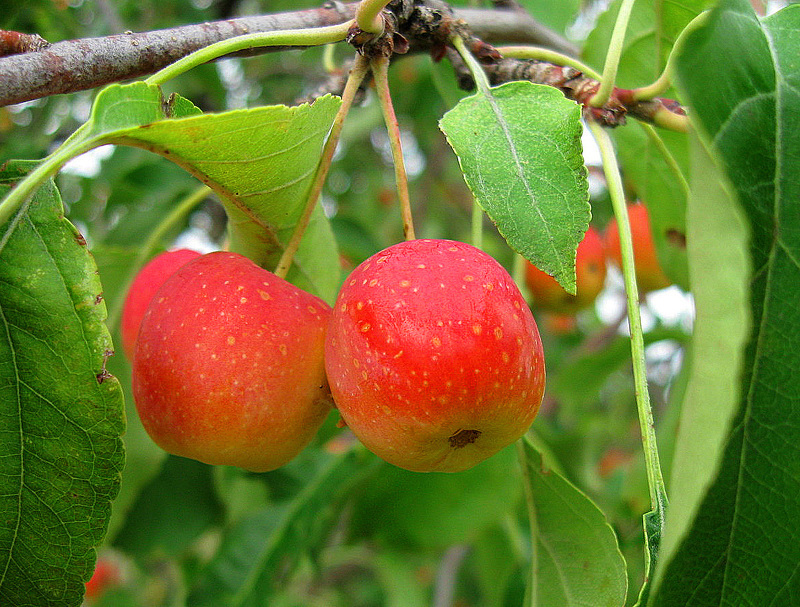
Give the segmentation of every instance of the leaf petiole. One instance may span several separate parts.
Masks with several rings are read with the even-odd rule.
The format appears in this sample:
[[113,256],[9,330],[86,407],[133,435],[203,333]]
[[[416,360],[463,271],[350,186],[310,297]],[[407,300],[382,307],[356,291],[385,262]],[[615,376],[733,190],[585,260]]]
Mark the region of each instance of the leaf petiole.
[[588,103],[593,107],[603,107],[608,101],[613,91],[629,20],[635,0],[622,0],[613,31],[606,57],[600,86]]
[[634,385],[652,512],[646,518],[646,549],[645,553],[646,571],[650,573],[654,564],[651,555],[657,553],[657,546],[650,543],[663,536],[665,518],[668,500],[661,469],[647,383],[645,353],[639,306],[639,296],[636,282],[632,238],[621,177],[610,135],[597,123],[589,120],[588,125],[600,149],[605,174],[615,217],[618,223],[623,275],[626,295],[631,345]]
[[682,48],[685,38],[692,32],[703,26],[708,20],[711,11],[704,11],[698,15],[688,23],[680,33],[674,43],[671,50],[664,69],[659,77],[652,84],[632,90],[633,97],[636,101],[640,101],[652,99],[666,92],[672,85],[672,76],[674,69],[674,62],[678,51]]
[[169,65],[146,79],[146,83],[159,85],[197,66],[231,53],[258,47],[271,46],[315,46],[338,42],[345,39],[348,31],[353,22],[348,21],[337,25],[315,28],[263,32],[248,34],[220,41],[198,50]]

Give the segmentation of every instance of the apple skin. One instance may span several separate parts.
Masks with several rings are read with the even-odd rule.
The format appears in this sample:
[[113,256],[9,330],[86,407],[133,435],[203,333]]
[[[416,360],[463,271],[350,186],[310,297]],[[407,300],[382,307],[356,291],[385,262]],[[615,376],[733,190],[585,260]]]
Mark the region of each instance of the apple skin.
[[178,249],[159,254],[148,262],[139,272],[130,286],[124,302],[121,318],[121,333],[123,349],[129,361],[133,360],[136,340],[143,317],[154,295],[165,281],[178,269],[190,261],[200,256],[199,252],[187,249]]
[[506,270],[487,254],[467,244],[446,240],[415,240],[390,246],[359,265],[346,280],[334,306],[325,347],[326,368],[334,401],[344,421],[367,448],[390,463],[407,470],[453,472],[469,469],[518,439],[530,426],[542,401],[545,379],[544,358],[538,329],[526,302]]
[[276,469],[291,460],[310,442],[331,408],[323,361],[325,335],[331,309],[325,302],[263,269],[238,253],[214,252],[198,258],[177,270],[157,292],[141,324],[133,365],[133,394],[139,415],[151,439],[168,452],[210,464],[235,465],[257,473]]
[[595,228],[590,226],[578,246],[576,256],[576,295],[572,295],[563,289],[553,277],[540,270],[530,263],[526,264],[525,280],[535,306],[543,311],[562,314],[574,314],[592,304],[603,288],[606,276],[606,264],[603,240]]
[[[627,211],[631,229],[635,268],[638,290],[642,294],[665,288],[673,283],[665,275],[657,258],[650,225],[647,207],[641,203],[627,204]],[[606,227],[604,237],[607,257],[620,268],[622,267],[619,233],[616,219],[612,219]]]

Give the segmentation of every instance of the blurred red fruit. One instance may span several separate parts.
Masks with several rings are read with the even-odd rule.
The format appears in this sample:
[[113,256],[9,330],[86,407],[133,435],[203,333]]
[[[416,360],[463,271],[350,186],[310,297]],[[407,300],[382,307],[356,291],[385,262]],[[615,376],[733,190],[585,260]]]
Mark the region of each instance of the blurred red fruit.
[[[647,208],[641,203],[627,205],[627,209],[631,230],[634,255],[635,271],[639,292],[643,294],[664,288],[672,284],[663,271],[657,258],[650,225]],[[605,230],[605,238],[606,254],[618,267],[622,267],[618,226],[616,220],[612,219]]]
[[606,272],[605,253],[602,240],[597,230],[590,226],[577,249],[576,260],[576,280],[577,292],[574,296],[566,292],[554,278],[529,263],[526,266],[526,283],[532,297],[534,306],[544,311],[565,314],[572,314],[591,305],[602,290],[605,282]]

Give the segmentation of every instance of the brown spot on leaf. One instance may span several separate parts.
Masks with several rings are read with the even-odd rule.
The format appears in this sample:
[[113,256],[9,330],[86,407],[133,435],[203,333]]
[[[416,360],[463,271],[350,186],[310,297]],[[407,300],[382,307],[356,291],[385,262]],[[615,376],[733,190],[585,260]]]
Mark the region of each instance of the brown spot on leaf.
[[672,228],[667,230],[665,235],[668,242],[673,245],[681,249],[686,249],[686,235],[677,229]]

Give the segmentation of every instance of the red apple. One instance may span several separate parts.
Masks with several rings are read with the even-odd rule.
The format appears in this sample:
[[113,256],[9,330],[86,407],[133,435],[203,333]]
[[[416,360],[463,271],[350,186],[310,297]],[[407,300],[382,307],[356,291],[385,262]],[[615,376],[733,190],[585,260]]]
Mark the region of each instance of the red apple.
[[[657,258],[650,225],[647,208],[642,204],[627,204],[628,216],[631,228],[632,242],[634,254],[635,272],[639,292],[643,294],[664,288],[672,284],[663,271]],[[605,230],[605,245],[607,255],[618,267],[622,266],[618,226],[616,220],[612,219]]]
[[121,322],[121,332],[123,349],[129,361],[133,360],[136,338],[138,334],[140,325],[149,304],[156,292],[167,279],[179,268],[200,255],[200,253],[189,249],[180,249],[161,253],[148,262],[139,272],[128,290],[122,311]]
[[94,571],[90,579],[85,585],[85,599],[90,604],[100,599],[106,591],[120,584],[122,580],[119,567],[114,561],[106,558],[100,557],[97,561]]
[[529,263],[526,266],[526,282],[535,306],[545,311],[563,314],[572,314],[592,304],[604,286],[606,271],[605,254],[602,240],[597,230],[590,226],[577,249],[576,260],[576,280],[577,292],[574,296],[566,292],[554,278]]
[[467,244],[445,240],[416,240],[391,246],[360,264],[346,280],[335,303],[325,347],[326,367],[334,400],[344,421],[367,448],[394,465],[414,471],[459,471],[468,469],[519,438],[532,423],[542,399],[545,377],[542,347],[536,324],[526,302],[506,270],[487,254]]
[[157,292],[141,324],[133,364],[133,389],[135,402],[144,427],[156,443],[170,453],[212,464],[234,465],[256,472],[272,470],[288,462],[308,444],[330,410],[330,400],[324,373],[323,349],[330,308],[326,303],[234,253],[218,252],[201,256],[178,269]]

